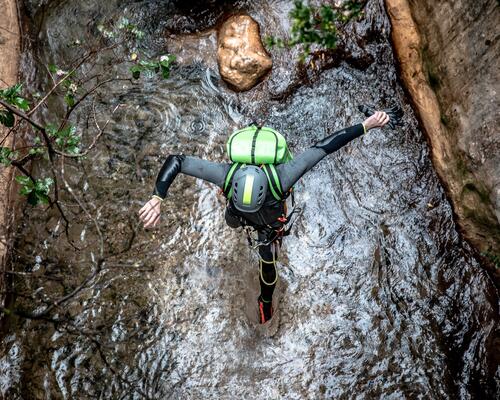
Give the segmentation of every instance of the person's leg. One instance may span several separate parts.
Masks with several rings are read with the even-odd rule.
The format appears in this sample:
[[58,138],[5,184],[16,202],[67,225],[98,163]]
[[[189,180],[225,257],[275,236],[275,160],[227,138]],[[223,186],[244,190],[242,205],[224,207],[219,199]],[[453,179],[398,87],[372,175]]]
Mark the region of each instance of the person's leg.
[[[275,253],[273,251],[273,244],[259,246],[259,254],[260,258],[259,263],[259,280],[261,289],[261,293],[259,297],[259,302],[260,322],[263,323],[270,319],[273,313],[272,306],[272,298],[278,277],[277,275],[276,262],[277,262]],[[259,241],[267,241],[267,235],[263,232],[258,232]]]
[[277,280],[277,276],[276,263],[275,257],[270,245],[265,246],[259,246],[259,254],[260,258],[259,265],[259,278],[261,289],[261,298],[266,302],[271,302],[273,293],[276,285]]

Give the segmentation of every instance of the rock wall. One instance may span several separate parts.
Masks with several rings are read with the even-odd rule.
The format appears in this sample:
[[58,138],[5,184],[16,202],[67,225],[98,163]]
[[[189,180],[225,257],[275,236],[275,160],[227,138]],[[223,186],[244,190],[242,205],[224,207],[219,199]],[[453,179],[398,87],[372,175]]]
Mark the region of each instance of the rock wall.
[[[17,5],[15,0],[0,0],[0,37],[0,88],[13,85],[17,80],[19,66],[20,44],[20,35],[17,10]],[[13,168],[6,168],[0,165],[0,271],[2,272],[0,278],[0,292],[4,292],[4,269],[6,265],[10,235],[10,230],[13,225],[14,212],[13,205],[15,201],[15,193],[13,181],[14,177],[14,172]],[[2,145],[4,147],[11,147],[16,139],[11,134]],[[2,140],[8,131],[0,127],[0,136]]]
[[[499,69],[500,49],[498,30],[500,19],[500,8],[497,0],[448,0],[437,2],[430,0],[386,0],[386,6],[393,28],[392,37],[403,80],[430,141],[434,165],[447,190],[454,207],[458,223],[465,237],[481,252],[500,257],[500,115],[499,111],[500,75]],[[494,273],[498,276],[498,268]]]

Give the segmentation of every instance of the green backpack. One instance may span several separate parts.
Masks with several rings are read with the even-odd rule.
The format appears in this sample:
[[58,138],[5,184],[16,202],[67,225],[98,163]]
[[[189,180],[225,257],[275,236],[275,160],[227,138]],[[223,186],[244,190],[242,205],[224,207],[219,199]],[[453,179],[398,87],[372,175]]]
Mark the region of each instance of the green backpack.
[[286,140],[280,133],[269,127],[260,127],[252,125],[236,131],[229,137],[227,144],[227,150],[229,158],[234,162],[256,165],[267,164],[279,164],[288,162],[293,158],[291,153],[288,148]]
[[230,198],[232,194],[232,187],[231,182],[235,172],[242,166],[246,164],[256,165],[260,165],[267,176],[270,190],[275,199],[281,201],[287,197],[288,192],[284,194],[279,177],[275,168],[275,164],[285,163],[293,159],[285,138],[280,133],[269,127],[259,127],[255,125],[250,125],[231,134],[227,142],[227,152],[229,157],[233,163],[226,177],[223,190],[227,198]]

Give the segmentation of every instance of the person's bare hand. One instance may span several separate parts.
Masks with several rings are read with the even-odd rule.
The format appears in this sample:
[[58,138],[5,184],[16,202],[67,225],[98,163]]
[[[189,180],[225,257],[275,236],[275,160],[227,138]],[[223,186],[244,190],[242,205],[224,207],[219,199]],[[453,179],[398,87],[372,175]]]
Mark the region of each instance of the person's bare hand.
[[366,131],[367,131],[371,129],[385,126],[389,121],[389,117],[385,112],[381,111],[376,111],[375,113],[366,119],[363,123],[365,127]]
[[144,223],[144,228],[152,227],[156,226],[160,218],[160,212],[161,200],[155,197],[154,197],[146,203],[139,211],[139,216],[140,220]]

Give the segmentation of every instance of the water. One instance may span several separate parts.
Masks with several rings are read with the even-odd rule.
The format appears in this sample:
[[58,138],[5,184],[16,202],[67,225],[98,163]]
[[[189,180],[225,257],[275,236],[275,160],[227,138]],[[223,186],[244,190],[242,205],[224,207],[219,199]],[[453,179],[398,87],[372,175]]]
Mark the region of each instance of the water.
[[[389,41],[389,24],[379,1],[369,1],[365,20],[350,27],[342,61],[330,56],[317,62],[336,66],[303,74],[294,64],[298,50],[273,54],[274,68],[269,80],[250,92],[235,95],[220,82],[215,63],[215,34],[206,31],[198,35],[163,34],[167,26],[151,22],[161,19],[162,2],[143,2],[120,5],[110,2],[67,2],[47,10],[39,35],[47,47],[31,50],[44,61],[63,59],[73,52],[64,41],[85,31],[87,19],[99,20],[131,12],[147,33],[143,50],[155,55],[170,51],[180,58],[170,80],[151,78],[135,82],[116,82],[86,103],[73,118],[88,144],[91,140],[94,106],[100,126],[110,119],[109,128],[85,161],[67,160],[59,179],[61,204],[70,222],[67,235],[58,210],[26,207],[16,242],[15,291],[33,294],[33,298],[16,297],[14,308],[38,311],[86,283],[76,295],[40,320],[11,318],[2,342],[0,363],[0,390],[6,399],[76,398],[185,399],[223,398],[350,399],[384,398],[485,399],[499,395],[495,340],[498,336],[498,294],[468,247],[458,236],[450,207],[431,164],[428,147],[398,82]],[[402,103],[406,113],[403,129],[375,131],[327,158],[296,185],[296,199],[304,210],[282,250],[280,323],[274,336],[263,335],[247,315],[258,290],[255,252],[248,247],[243,233],[226,228],[223,219],[224,201],[210,184],[179,175],[162,207],[163,219],[159,229],[143,231],[135,214],[149,196],[157,172],[167,154],[186,153],[218,161],[224,160],[224,143],[230,131],[257,118],[284,133],[296,154],[330,131],[361,121],[355,106],[363,102],[384,105]],[[240,1],[235,7],[246,9],[260,22],[265,35],[287,31],[289,2],[265,1],[253,6]],[[56,107],[39,115],[47,120]],[[207,18],[216,22],[218,9]],[[25,65],[30,66],[30,54],[25,55]]]

